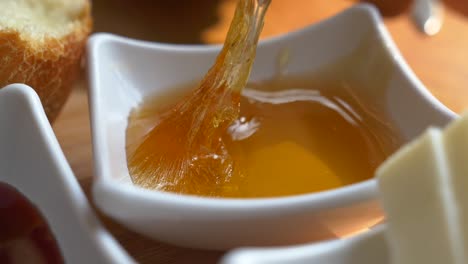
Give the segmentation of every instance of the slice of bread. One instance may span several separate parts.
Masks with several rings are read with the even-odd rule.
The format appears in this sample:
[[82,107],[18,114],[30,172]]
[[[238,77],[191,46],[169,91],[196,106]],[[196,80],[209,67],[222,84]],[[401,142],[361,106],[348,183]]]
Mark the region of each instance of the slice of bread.
[[0,88],[10,83],[24,83],[33,87],[38,93],[50,122],[55,119],[70,93],[73,83],[78,75],[80,66],[80,59],[84,49],[86,40],[91,30],[92,23],[89,0],[0,0]]

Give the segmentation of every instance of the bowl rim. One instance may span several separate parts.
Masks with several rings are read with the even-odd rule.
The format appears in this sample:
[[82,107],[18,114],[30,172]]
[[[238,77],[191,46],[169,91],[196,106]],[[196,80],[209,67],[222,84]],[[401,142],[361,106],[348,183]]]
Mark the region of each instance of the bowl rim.
[[[97,217],[70,166],[59,143],[45,112],[40,98],[35,89],[27,84],[23,83],[12,83],[0,88],[0,99],[15,102],[12,104],[0,105],[0,109],[7,113],[11,112],[15,114],[14,118],[7,119],[4,127],[0,125],[0,129],[8,130],[15,126],[22,127],[25,120],[28,123],[26,133],[15,134],[10,139],[19,153],[30,151],[31,147],[35,149],[32,156],[26,157],[20,156],[20,160],[24,157],[23,163],[13,162],[10,168],[6,168],[6,173],[0,173],[0,182],[4,183],[13,188],[29,201],[39,213],[50,229],[63,260],[67,263],[80,263],[94,259],[103,263],[135,263],[135,261],[131,258]],[[19,172],[15,167],[24,166],[25,162],[36,156],[46,157],[36,164],[28,164],[26,172],[34,170],[35,174],[29,174],[24,171]],[[17,141],[32,135],[33,139],[26,148],[24,144],[18,146]],[[78,249],[74,247],[79,241],[91,242],[91,246],[82,247]],[[33,191],[37,189],[53,189],[54,195],[50,195],[47,191]],[[85,258],[80,257],[82,253],[86,254]],[[23,124],[18,126],[13,123]],[[49,182],[54,182],[51,187]],[[70,219],[76,219],[70,223]],[[60,201],[55,198],[61,197]]]
[[[99,83],[95,75],[99,57],[96,53],[100,46],[112,43],[117,43],[138,48],[167,52],[211,54],[220,50],[221,44],[212,45],[188,44],[170,44],[138,40],[107,33],[94,33],[87,42],[88,52],[89,100],[95,179],[94,190],[95,196],[124,194],[140,201],[149,200],[153,203],[191,207],[195,206],[199,209],[214,209],[253,210],[283,207],[287,208],[293,205],[305,205],[310,208],[327,208],[348,205],[373,199],[377,197],[377,186],[375,178],[370,179],[341,187],[322,191],[288,196],[257,198],[231,198],[209,197],[181,194],[145,189],[141,187],[115,181],[109,175],[108,168],[104,168],[102,160],[108,157],[103,154],[105,147],[105,140],[102,134],[103,128],[99,123],[96,117],[100,115],[99,99],[96,95],[99,88]],[[337,19],[347,16],[367,16],[372,21],[369,26],[373,27],[383,46],[384,44],[394,60],[394,66],[400,69],[414,89],[438,111],[449,119],[457,117],[455,113],[435,98],[416,76],[402,56],[387,30],[377,9],[372,4],[357,4],[335,15],[320,22],[289,33],[264,39],[259,44],[259,48],[266,45],[291,38],[319,25],[332,23]]]

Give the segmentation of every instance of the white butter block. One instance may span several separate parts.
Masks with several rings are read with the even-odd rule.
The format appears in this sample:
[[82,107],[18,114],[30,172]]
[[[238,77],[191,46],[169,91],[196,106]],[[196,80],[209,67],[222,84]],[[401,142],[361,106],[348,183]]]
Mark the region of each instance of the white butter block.
[[454,246],[461,263],[468,263],[468,179],[468,113],[465,113],[460,119],[455,122],[453,122],[445,129],[443,136],[443,141],[445,148],[446,157],[450,170],[450,180],[452,184],[452,206],[455,210],[455,219],[457,228],[454,232],[454,238],[457,242]]
[[458,264],[458,258],[453,246],[453,235],[457,227],[454,227],[454,209],[452,203],[450,175],[444,152],[443,139],[440,131],[436,129],[429,129],[420,137],[404,147],[389,159],[378,169],[377,174],[382,204],[387,216],[387,236],[393,264]]
[[451,123],[442,133],[437,129],[430,129],[423,135],[412,143],[404,147],[387,161],[378,169],[377,174],[383,207],[387,214],[388,224],[387,236],[394,264],[417,264],[421,263],[430,264],[468,264],[468,113]]

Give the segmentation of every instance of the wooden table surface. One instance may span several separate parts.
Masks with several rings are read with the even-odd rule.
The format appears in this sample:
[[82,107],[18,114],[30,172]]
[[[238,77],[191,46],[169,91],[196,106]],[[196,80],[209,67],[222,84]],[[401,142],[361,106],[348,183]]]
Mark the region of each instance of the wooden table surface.
[[[123,0],[94,0],[95,31],[111,32],[136,38],[162,42],[185,43],[210,43],[222,41],[234,9],[235,0],[186,0],[182,1],[146,0],[127,1]],[[441,32],[434,37],[423,36],[413,27],[407,14],[403,13],[397,16],[384,18],[386,24],[406,60],[425,85],[444,103],[455,111],[461,112],[468,103],[468,18],[448,8],[446,13],[444,26]],[[54,124],[54,129],[67,158],[80,182],[88,196],[93,176],[93,163],[91,153],[91,143],[87,99],[87,86],[85,80],[80,80],[61,114]],[[223,253],[179,248],[150,240],[129,231],[102,215],[103,222],[134,258],[142,263],[215,263]],[[278,34],[299,28],[330,16],[353,4],[353,1],[339,0],[273,0],[263,32],[264,37]],[[343,229],[335,235],[344,236],[357,231]]]

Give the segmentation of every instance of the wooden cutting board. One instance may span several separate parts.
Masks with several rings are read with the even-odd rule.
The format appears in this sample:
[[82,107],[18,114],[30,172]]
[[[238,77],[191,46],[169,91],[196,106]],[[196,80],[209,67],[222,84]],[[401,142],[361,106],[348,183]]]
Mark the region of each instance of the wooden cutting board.
[[[180,43],[217,43],[223,40],[235,6],[235,0],[187,0],[181,1],[151,0],[94,0],[95,31],[109,32],[152,41]],[[412,25],[406,13],[386,18],[385,22],[403,55],[423,83],[443,102],[456,111],[461,112],[468,103],[468,18],[452,10],[447,10],[444,27],[440,33],[434,37],[423,36]],[[89,198],[93,174],[93,167],[87,99],[87,83],[83,80],[78,83],[64,109],[53,126],[65,154]],[[224,252],[219,252],[185,249],[149,240],[126,229],[102,215],[102,220],[117,239],[134,258],[142,263],[215,263]],[[273,0],[266,22],[263,37],[275,35],[294,30],[328,17],[353,4],[355,1],[337,0]],[[351,230],[345,226],[333,232],[339,237],[345,236],[364,230],[371,223],[363,223],[362,230]]]

